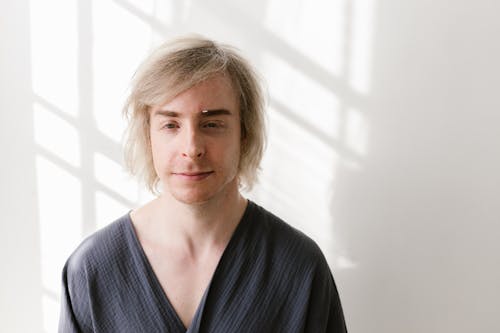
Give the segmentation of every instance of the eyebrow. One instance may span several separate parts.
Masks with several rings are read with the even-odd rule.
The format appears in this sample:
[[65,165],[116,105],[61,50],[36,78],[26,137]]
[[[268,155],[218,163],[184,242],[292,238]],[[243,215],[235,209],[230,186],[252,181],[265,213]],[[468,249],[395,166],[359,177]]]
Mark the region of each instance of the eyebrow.
[[[204,117],[208,117],[222,115],[232,115],[232,114],[229,110],[225,109],[208,109],[206,110],[202,110],[201,112],[201,116]],[[154,113],[155,117],[157,115],[168,117],[179,117],[179,113],[175,111],[165,110],[156,110]]]
[[225,109],[215,109],[211,110],[202,110],[201,113],[202,117],[216,116],[219,115],[230,115],[232,114],[229,110]]

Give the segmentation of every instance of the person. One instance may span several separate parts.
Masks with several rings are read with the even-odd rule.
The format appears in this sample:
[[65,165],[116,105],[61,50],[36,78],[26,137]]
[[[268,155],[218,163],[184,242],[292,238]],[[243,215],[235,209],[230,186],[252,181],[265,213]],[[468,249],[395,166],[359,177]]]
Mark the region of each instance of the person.
[[130,212],[85,239],[71,255],[64,266],[59,332],[274,332],[328,332],[341,333],[347,331],[338,292],[325,257],[315,242],[254,202],[244,197],[240,190],[254,186],[265,143],[265,124],[263,96],[259,79],[250,65],[235,48],[196,35],[177,39],[162,45],[148,57],[135,74],[124,112],[129,119],[125,147],[125,162],[129,171],[143,181],[156,196],[152,201]]

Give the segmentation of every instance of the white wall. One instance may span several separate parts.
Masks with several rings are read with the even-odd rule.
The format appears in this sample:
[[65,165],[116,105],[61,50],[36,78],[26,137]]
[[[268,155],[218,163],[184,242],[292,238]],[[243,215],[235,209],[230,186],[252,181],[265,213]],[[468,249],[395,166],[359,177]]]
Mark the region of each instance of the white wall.
[[260,184],[249,196],[316,239],[327,256],[339,288],[350,332],[400,333],[427,332],[499,332],[500,268],[498,264],[500,225],[500,74],[499,3],[493,0],[463,1],[312,0],[204,1],[109,0],[89,1],[67,0],[12,0],[0,2],[0,75],[1,227],[0,330],[7,332],[53,332],[57,324],[60,270],[65,259],[83,237],[150,197],[121,171],[120,135],[125,125],[119,114],[129,79],[140,60],[163,39],[187,32],[196,32],[240,47],[268,82],[270,137]]

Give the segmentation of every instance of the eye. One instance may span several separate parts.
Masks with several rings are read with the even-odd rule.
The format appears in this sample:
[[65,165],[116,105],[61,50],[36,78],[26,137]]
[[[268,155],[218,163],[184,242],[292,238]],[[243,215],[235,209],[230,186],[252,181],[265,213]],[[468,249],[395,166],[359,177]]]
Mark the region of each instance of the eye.
[[174,129],[178,128],[178,125],[175,123],[165,123],[167,124],[163,125],[163,128],[170,129]]
[[215,128],[220,126],[218,124],[214,122],[211,122],[204,125],[204,126],[208,128]]
[[221,121],[208,121],[202,124],[202,128],[207,129],[220,129],[224,128],[224,123]]

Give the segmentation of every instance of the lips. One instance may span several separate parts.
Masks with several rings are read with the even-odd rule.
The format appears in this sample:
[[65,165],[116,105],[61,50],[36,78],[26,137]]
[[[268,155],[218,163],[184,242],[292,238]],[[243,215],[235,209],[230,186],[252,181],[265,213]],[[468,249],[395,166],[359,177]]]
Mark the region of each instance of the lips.
[[173,175],[182,179],[187,180],[195,181],[198,180],[202,180],[206,178],[212,174],[213,172],[214,171],[209,171],[207,172],[179,172],[173,173]]

